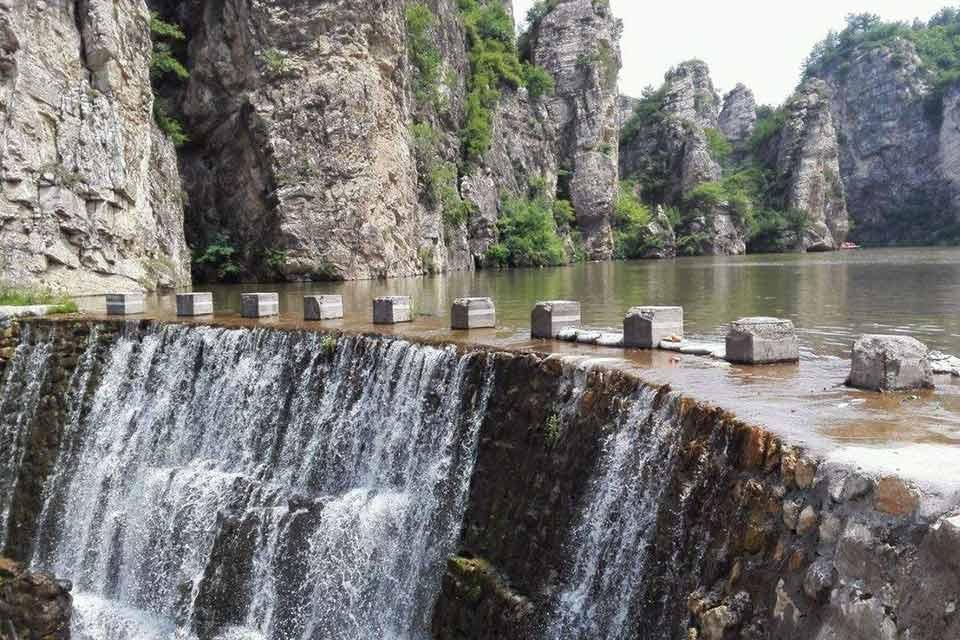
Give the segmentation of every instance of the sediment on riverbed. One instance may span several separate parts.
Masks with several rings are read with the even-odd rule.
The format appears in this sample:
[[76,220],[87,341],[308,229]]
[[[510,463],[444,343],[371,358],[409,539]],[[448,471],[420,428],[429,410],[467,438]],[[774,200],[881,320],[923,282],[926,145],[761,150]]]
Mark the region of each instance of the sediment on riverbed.
[[571,358],[379,336],[131,321],[30,319],[8,322],[0,333],[0,460],[0,541],[5,555],[75,582],[75,630],[98,630],[105,612],[121,617],[145,610],[162,623],[208,639],[238,626],[268,638],[324,632],[329,637],[374,638],[393,631],[414,638],[863,638],[946,638],[960,634],[954,599],[960,588],[960,520],[954,499],[932,501],[910,483],[824,462],[770,432],[626,371]]

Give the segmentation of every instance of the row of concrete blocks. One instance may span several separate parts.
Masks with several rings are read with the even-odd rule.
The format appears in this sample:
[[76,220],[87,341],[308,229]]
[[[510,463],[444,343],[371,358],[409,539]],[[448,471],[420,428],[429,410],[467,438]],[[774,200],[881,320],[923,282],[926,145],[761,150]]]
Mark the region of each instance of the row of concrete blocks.
[[[908,390],[934,388],[934,382],[928,347],[909,336],[863,335],[855,342],[850,375],[846,384],[856,388],[879,391]],[[799,343],[793,323],[789,320],[766,317],[751,317],[731,322],[725,341],[725,360],[740,364],[766,364],[799,362]],[[635,307],[628,310],[623,323],[623,347],[656,349],[664,342],[683,340],[683,307]],[[535,338],[555,338],[567,329],[578,328],[580,321],[580,304],[573,301],[549,301],[536,304],[531,318],[532,334]]]

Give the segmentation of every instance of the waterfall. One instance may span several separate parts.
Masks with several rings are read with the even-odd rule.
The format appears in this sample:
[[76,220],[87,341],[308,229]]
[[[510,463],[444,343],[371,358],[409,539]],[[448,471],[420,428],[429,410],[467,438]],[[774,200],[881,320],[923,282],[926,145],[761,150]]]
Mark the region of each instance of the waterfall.
[[677,398],[657,399],[656,389],[641,388],[604,443],[599,469],[594,475],[579,521],[567,543],[572,560],[564,578],[564,587],[554,603],[544,636],[549,640],[565,640],[569,638],[602,638],[612,640],[627,640],[633,638],[636,621],[635,607],[655,531],[661,499],[669,484],[679,445],[676,429]]
[[[84,402],[69,402],[64,441],[44,493],[32,564],[74,581],[74,637],[117,640],[150,638],[295,639],[415,639],[428,637],[430,617],[445,559],[456,548],[483,415],[493,385],[491,356],[383,339],[343,336],[336,342],[313,333],[201,327],[161,326],[145,330],[130,328],[97,358],[95,338],[79,362],[69,394],[81,398],[92,368],[100,366],[99,382]],[[4,388],[2,432],[4,456],[16,456],[16,439],[49,354],[40,343],[17,353],[6,374],[23,382]],[[14,463],[4,460],[0,469],[5,486]],[[9,496],[1,494],[5,520]]]

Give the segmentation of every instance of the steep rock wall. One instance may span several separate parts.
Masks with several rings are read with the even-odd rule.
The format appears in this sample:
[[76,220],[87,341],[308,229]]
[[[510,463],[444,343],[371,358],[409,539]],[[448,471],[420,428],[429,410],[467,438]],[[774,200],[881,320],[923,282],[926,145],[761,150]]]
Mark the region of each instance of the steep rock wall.
[[876,244],[928,243],[955,233],[960,217],[957,186],[953,170],[957,164],[955,139],[960,135],[952,117],[954,103],[946,98],[942,107],[932,94],[933,88],[927,83],[922,62],[911,42],[900,38],[877,48],[859,48],[841,65],[822,74],[832,90],[831,110],[840,140],[840,167],[851,216],[856,222],[853,239]]
[[232,0],[220,3],[188,3],[181,12],[190,35],[190,78],[181,106],[194,142],[181,156],[185,187],[191,195],[189,217],[193,235],[201,245],[226,231],[244,249],[247,271],[257,273],[269,252],[282,252],[285,258],[278,271],[288,279],[389,277],[420,273],[415,166],[410,146],[404,3],[398,0],[376,0],[317,4],[298,0],[275,2]]
[[835,250],[845,241],[849,228],[844,189],[840,176],[839,157],[840,151],[831,113],[829,88],[823,81],[809,80],[799,87],[786,104],[786,123],[778,141],[776,168],[786,187],[784,208],[804,211],[808,217],[809,225],[802,238],[797,238],[797,248],[814,251]]
[[718,123],[718,127],[727,139],[736,145],[749,139],[753,132],[757,120],[755,96],[751,90],[743,84],[739,84],[725,95]]
[[189,253],[184,240],[180,182],[173,147],[158,131],[152,117],[153,98],[149,75],[151,51],[147,9],[143,0],[91,0],[84,2],[23,2],[6,0],[0,4],[0,181],[0,278],[17,285],[50,287],[76,294],[189,285]]

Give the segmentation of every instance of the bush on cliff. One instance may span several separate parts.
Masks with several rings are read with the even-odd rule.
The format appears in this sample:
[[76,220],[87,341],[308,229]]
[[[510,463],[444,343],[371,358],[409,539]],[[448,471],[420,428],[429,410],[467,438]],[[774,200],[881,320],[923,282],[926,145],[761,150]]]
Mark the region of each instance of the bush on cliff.
[[178,25],[162,20],[157,13],[151,11],[149,25],[152,44],[152,53],[150,67],[151,82],[158,97],[154,100],[153,115],[158,126],[174,145],[179,147],[189,141],[181,123],[173,114],[168,101],[160,96],[165,83],[175,87],[187,79],[190,74],[186,68],[175,55],[175,47],[182,48],[187,37]]
[[544,198],[526,199],[506,197],[501,201],[500,216],[497,222],[499,241],[488,250],[487,257],[490,263],[500,266],[529,267],[542,266],[558,266],[566,263],[566,255],[563,242],[558,233],[552,203]]
[[414,82],[414,94],[418,102],[427,103],[436,99],[441,63],[441,54],[434,41],[434,15],[424,3],[418,2],[407,6],[405,12],[408,52],[411,63],[415,67]]

